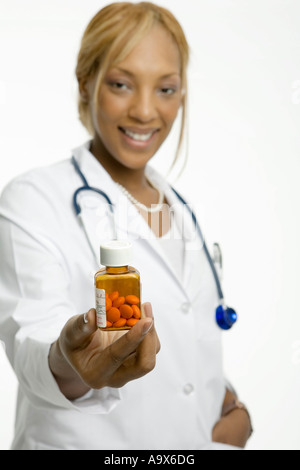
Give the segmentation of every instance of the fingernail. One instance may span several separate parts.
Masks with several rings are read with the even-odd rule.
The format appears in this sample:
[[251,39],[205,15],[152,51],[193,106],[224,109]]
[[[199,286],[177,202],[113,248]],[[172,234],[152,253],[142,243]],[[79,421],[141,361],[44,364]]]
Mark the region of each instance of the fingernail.
[[149,331],[151,328],[153,324],[153,320],[149,321],[151,322],[147,321],[143,326],[143,335],[146,335]]
[[85,313],[83,317],[83,320],[84,324],[88,324],[88,317],[87,319],[88,315],[89,311]]

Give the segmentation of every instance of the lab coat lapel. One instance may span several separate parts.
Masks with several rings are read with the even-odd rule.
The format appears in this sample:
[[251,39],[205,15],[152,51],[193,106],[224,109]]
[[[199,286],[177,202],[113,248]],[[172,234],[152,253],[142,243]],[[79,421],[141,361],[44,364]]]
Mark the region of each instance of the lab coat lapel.
[[[160,257],[161,261],[174,277],[180,288],[182,288],[182,280],[177,277],[168,258],[161,246],[154,233],[148,225],[146,221],[139,213],[135,206],[129,202],[127,197],[117,188],[118,196],[118,202],[116,206],[116,210],[115,219],[118,237],[128,239],[132,241],[143,238],[148,245],[150,250],[153,250],[153,254]],[[174,199],[174,195],[165,181],[155,170],[148,166],[146,172],[148,179],[163,189],[169,204],[173,204]]]
[[[172,190],[170,186],[152,169],[148,169],[148,175],[150,180],[162,187],[171,210],[174,216],[174,223],[178,224],[179,231],[184,235],[184,259],[182,276],[179,278],[174,271],[173,267],[157,239],[145,220],[138,212],[132,204],[128,204],[127,198],[122,194],[122,196],[125,200],[125,206],[131,206],[131,216],[123,234],[128,236],[131,240],[139,238],[143,238],[155,255],[160,257],[161,261],[177,283],[179,287],[190,300],[194,298],[199,290],[200,284],[200,280],[195,276],[195,272],[199,272],[199,264],[204,257],[200,255],[203,251],[202,243],[196,230],[189,210],[185,207]],[[122,235],[122,228],[120,224],[118,233]]]
[[[171,274],[182,288],[182,282],[176,275],[166,255],[154,233],[148,225],[146,221],[139,213],[133,204],[129,203],[126,197],[122,195],[119,200],[119,206],[118,211],[119,217],[117,217],[117,230],[119,238],[127,238],[134,242],[134,240],[143,239],[148,245],[150,250],[152,250],[154,256],[159,256],[160,260],[170,272]],[[127,214],[127,224],[124,215],[125,211]]]
[[196,229],[190,211],[187,206],[180,201],[170,187],[166,194],[167,199],[174,214],[175,220],[184,239],[184,255],[183,278],[182,283],[185,291],[191,302],[199,290],[200,282],[199,277],[194,273],[199,273],[201,254],[203,250],[202,242]]
[[[110,206],[101,195],[93,191],[85,191],[79,192],[78,199],[79,205],[81,209],[80,218],[80,222],[84,231],[90,246],[95,256],[98,266],[100,261],[99,258],[99,249],[101,242],[113,239],[115,238],[114,221],[114,214],[111,213]],[[85,145],[73,150],[73,154],[78,164],[81,171],[86,179],[89,186],[93,188],[100,189],[108,195],[115,208],[117,205],[117,195],[114,190],[115,184],[110,176],[89,150],[90,142],[86,142]],[[85,185],[77,173],[74,173],[75,182],[73,183],[78,187]]]

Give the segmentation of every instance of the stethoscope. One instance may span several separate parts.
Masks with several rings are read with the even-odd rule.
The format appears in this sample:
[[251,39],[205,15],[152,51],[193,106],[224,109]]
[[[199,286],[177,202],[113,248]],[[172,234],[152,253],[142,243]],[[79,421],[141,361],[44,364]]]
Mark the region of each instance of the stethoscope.
[[[203,248],[213,274],[219,298],[220,304],[216,309],[216,321],[219,327],[223,330],[229,330],[237,320],[237,314],[234,309],[226,306],[220,280],[214,263],[207,247],[195,214],[190,206],[176,190],[172,186],[171,189],[181,203],[187,208],[191,216],[197,232],[202,242]],[[116,239],[116,233],[113,215],[114,215],[114,206],[108,195],[102,190],[89,185],[78,164],[74,156],[73,155],[71,161],[75,170],[83,182],[83,186],[79,187],[74,193],[73,198],[73,204],[75,211],[77,217],[81,218],[81,208],[78,199],[79,194],[85,191],[90,191],[95,192],[105,199],[109,207],[112,218],[115,237]],[[214,245],[218,248],[217,244]]]

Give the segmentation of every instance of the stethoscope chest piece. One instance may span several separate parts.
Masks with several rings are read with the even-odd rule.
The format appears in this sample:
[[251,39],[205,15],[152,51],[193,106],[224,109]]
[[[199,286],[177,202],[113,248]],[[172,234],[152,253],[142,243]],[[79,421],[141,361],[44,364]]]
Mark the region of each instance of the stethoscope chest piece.
[[229,330],[234,324],[237,320],[237,314],[233,308],[227,307],[223,305],[220,305],[216,310],[216,321],[219,327],[224,330]]

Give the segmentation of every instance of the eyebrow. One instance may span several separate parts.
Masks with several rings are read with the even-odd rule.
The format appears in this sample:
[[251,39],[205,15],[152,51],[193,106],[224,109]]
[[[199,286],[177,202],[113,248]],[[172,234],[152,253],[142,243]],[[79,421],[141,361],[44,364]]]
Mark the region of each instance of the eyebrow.
[[[160,77],[158,78],[163,79],[169,78],[176,75],[177,76],[180,78],[180,74],[177,72],[170,72],[170,73],[163,75]],[[121,72],[126,74],[131,77],[134,77],[134,74],[128,70],[115,66],[114,68]]]

